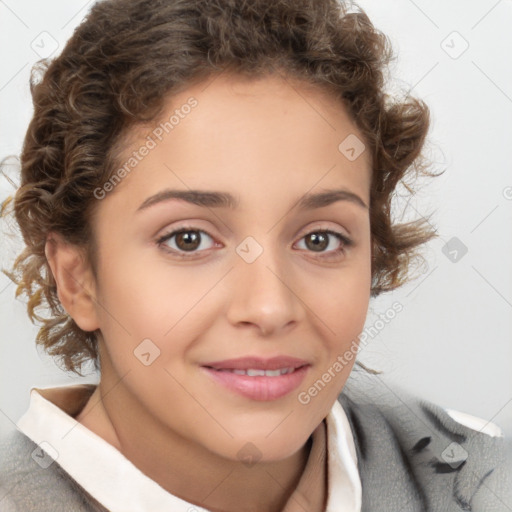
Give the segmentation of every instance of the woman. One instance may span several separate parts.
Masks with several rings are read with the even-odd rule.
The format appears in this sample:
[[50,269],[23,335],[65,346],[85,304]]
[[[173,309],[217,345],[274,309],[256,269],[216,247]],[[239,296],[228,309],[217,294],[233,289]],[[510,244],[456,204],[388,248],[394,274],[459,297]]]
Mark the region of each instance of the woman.
[[[217,511],[502,510],[506,483],[498,429],[466,427],[435,405],[382,386],[378,375],[353,370],[370,299],[407,281],[408,264],[418,247],[436,235],[423,221],[393,226],[389,207],[395,187],[409,173],[424,171],[420,154],[430,124],[426,104],[411,97],[393,103],[385,96],[383,72],[392,55],[386,40],[362,11],[351,12],[335,1],[174,1],[108,0],[97,4],[33,89],[35,112],[26,136],[22,157],[22,182],[13,207],[27,246],[16,262],[13,277],[29,296],[29,315],[43,324],[37,340],[69,370],[79,373],[84,363],[93,361],[102,374],[98,386],[74,386],[32,391],[30,408],[18,424],[20,431],[6,442],[2,472],[4,505],[14,510],[206,510]],[[37,311],[48,304],[52,312],[48,319]]]

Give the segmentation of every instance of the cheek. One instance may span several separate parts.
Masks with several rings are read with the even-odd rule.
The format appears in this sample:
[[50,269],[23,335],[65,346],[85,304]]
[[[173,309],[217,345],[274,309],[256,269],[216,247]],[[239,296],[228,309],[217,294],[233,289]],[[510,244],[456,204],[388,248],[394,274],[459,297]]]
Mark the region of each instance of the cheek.
[[[327,403],[339,393],[351,370],[356,359],[359,342],[359,337],[364,328],[366,320],[370,298],[371,277],[370,260],[368,251],[367,258],[363,257],[352,265],[328,276],[317,286],[311,287],[307,301],[314,305],[313,310],[318,318],[315,323],[319,336],[323,341],[325,352],[312,380],[320,379],[329,381],[327,393],[321,393]],[[326,374],[325,379],[321,375],[330,370],[330,377]]]
[[323,353],[315,370],[301,388],[297,400],[300,405],[308,410],[310,418],[320,418],[325,416],[342,390],[351,372],[357,357],[359,342],[359,337],[364,328],[370,297],[370,275],[369,266],[362,265],[358,272],[340,272],[338,279],[331,279],[325,283],[322,292],[316,287],[315,292],[316,301],[314,311],[319,315],[319,320],[315,322],[323,343]]
[[[112,356],[128,359],[124,363],[129,363],[134,350],[144,339],[150,339],[158,348],[162,356],[161,361],[185,349],[186,340],[192,340],[198,336],[207,320],[204,315],[199,315],[201,308],[200,302],[212,280],[211,271],[176,265],[172,266],[163,259],[144,259],[139,255],[124,252],[106,261],[99,270],[101,286],[98,291],[100,329],[109,344]],[[109,254],[115,254],[113,249]]]
[[[359,337],[364,328],[367,315],[370,294],[368,288],[348,287],[346,283],[337,287],[331,286],[329,295],[318,299],[315,309],[321,321],[316,322],[317,328],[321,330],[320,336],[323,341],[325,351],[317,372],[322,373],[332,368],[334,363],[342,358],[342,368],[334,368],[336,376],[334,380],[341,386],[348,375],[356,359],[359,342]],[[348,353],[348,357],[344,356]]]
[[346,267],[325,276],[320,283],[316,282],[310,293],[311,303],[315,305],[314,309],[325,323],[329,334],[329,338],[334,340],[333,344],[342,345],[356,337],[363,330],[370,299],[371,277],[371,265],[368,251],[354,262]]

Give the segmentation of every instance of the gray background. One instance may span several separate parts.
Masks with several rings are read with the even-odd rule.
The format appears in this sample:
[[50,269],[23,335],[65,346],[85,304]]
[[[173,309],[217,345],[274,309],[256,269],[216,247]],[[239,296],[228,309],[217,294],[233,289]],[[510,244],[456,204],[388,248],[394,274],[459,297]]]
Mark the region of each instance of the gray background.
[[[505,0],[443,2],[439,0],[364,0],[358,3],[366,10],[375,25],[389,36],[398,57],[391,67],[391,91],[410,90],[429,104],[432,114],[432,128],[427,153],[434,161],[436,170],[447,169],[445,174],[428,182],[415,197],[396,200],[396,220],[407,220],[432,213],[431,222],[439,228],[440,238],[423,247],[427,263],[416,280],[394,292],[372,300],[366,326],[377,326],[377,333],[358,356],[367,365],[384,371],[388,380],[442,406],[463,411],[497,423],[508,435],[512,435],[512,278],[511,267],[512,243],[512,58],[512,2]],[[28,83],[30,66],[55,46],[55,56],[93,3],[75,0],[20,1],[0,0],[0,157],[18,153],[32,111]],[[30,387],[56,385],[79,381],[77,377],[65,375],[49,357],[36,350],[34,340],[38,329],[29,322],[23,303],[14,298],[15,286],[2,274],[0,278],[0,431],[10,428],[27,408]],[[9,235],[13,227],[2,220],[1,266],[7,269],[22,245],[18,237]],[[18,181],[9,165],[0,176],[0,201],[15,191],[9,180]],[[375,321],[397,300],[404,310],[382,328]],[[94,374],[83,380],[96,382]]]

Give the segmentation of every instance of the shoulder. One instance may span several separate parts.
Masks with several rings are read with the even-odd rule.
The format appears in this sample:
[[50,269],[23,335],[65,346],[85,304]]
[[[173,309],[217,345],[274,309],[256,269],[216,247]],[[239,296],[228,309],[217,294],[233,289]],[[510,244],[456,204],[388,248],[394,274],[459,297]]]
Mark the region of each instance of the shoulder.
[[[506,453],[510,441],[501,436],[498,427],[482,429],[484,421],[449,411],[450,414],[440,406],[413,395],[390,383],[384,377],[365,374],[356,370],[350,377],[338,399],[346,413],[354,436],[363,490],[363,511],[382,507],[382,496],[389,501],[388,506],[394,506],[396,500],[402,499],[408,510],[452,510],[495,511],[508,510],[503,499],[511,484],[509,464]],[[455,417],[463,419],[466,424],[456,421]],[[392,488],[394,495],[387,497]]]
[[103,510],[97,507],[90,501],[85,493],[54,460],[55,455],[49,447],[45,447],[43,442],[40,447],[16,429],[0,437],[0,510],[7,512],[35,511],[42,512],[87,512]]

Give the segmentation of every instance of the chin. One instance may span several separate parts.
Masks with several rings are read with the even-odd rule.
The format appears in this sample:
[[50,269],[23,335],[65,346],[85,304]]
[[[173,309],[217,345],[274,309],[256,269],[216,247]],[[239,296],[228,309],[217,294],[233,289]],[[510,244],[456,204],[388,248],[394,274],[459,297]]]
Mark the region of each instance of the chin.
[[266,431],[255,436],[247,435],[236,435],[233,431],[234,438],[224,440],[209,449],[220,456],[233,461],[239,461],[245,463],[249,467],[256,462],[274,462],[284,460],[294,455],[304,446],[311,434],[298,432],[294,436],[288,431],[284,429],[280,434],[274,433],[268,435],[272,430]]

